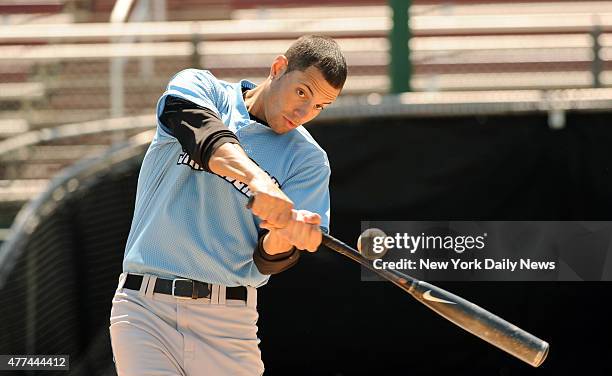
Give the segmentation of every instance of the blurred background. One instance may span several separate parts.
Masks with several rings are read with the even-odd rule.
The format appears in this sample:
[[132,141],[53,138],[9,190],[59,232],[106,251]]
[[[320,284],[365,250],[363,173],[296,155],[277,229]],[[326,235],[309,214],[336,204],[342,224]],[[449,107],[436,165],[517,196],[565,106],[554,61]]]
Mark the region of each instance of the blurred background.
[[[71,370],[62,374],[115,375],[108,336],[108,316],[132,216],[138,170],[155,126],[155,105],[172,75],[185,68],[207,69],[221,79],[264,81],[271,61],[300,35],[314,33],[335,37],[345,53],[350,72],[342,97],[307,127],[329,154],[332,170],[332,235],[353,244],[364,220],[610,220],[612,216],[612,122],[612,1],[386,0],[0,0],[0,354],[70,354]],[[610,374],[610,309],[600,299],[610,294],[610,282],[578,282],[482,283],[439,283],[443,286],[551,342],[550,358],[539,370],[532,369],[429,312],[390,284],[359,281],[359,267],[326,250],[305,256],[293,270],[274,277],[260,292],[260,339],[267,374],[355,375],[360,374],[435,375],[444,373],[496,375]]]

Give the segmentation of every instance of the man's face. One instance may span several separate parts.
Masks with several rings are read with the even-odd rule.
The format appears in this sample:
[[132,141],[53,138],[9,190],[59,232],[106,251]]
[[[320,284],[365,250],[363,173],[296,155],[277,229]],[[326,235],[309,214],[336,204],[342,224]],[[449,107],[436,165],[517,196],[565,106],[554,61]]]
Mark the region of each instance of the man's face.
[[312,66],[303,71],[296,70],[286,73],[286,67],[281,67],[273,75],[270,89],[265,102],[265,111],[266,119],[273,131],[279,134],[285,133],[315,118],[323,109],[334,101],[340,93],[340,89],[334,88],[327,82],[318,68]]

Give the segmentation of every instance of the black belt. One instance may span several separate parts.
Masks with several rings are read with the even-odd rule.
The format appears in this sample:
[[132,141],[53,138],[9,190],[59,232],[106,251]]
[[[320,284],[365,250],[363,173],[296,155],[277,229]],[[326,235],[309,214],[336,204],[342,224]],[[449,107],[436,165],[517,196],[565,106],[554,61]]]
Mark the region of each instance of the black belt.
[[[171,295],[176,297],[196,299],[201,298],[210,298],[211,292],[211,284],[203,282],[180,278],[174,279],[167,279],[157,278],[155,283],[154,292]],[[237,287],[226,287],[226,299],[241,300],[246,302],[247,298],[247,288],[242,285]],[[132,290],[140,290],[143,279],[143,275],[128,274],[123,287]]]

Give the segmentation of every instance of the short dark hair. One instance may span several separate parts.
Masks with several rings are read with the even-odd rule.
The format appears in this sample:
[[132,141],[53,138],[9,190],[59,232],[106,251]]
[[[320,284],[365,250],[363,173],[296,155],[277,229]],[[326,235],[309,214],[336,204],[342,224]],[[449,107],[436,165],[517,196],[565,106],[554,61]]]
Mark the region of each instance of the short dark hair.
[[301,37],[292,44],[285,53],[288,60],[288,66],[287,73],[295,70],[304,71],[311,66],[317,67],[328,83],[333,87],[337,89],[341,89],[345,82],[347,75],[347,67],[345,59],[336,41],[329,37],[320,35],[306,35]]

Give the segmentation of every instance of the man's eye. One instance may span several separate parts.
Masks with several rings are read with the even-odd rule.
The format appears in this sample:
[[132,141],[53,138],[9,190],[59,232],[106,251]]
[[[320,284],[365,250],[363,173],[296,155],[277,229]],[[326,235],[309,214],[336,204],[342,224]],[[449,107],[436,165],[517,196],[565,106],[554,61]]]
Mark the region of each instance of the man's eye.
[[317,105],[314,107],[318,110],[322,110],[325,108],[321,105]]
[[303,90],[299,89],[298,88],[297,93],[300,97],[305,97],[305,92]]

